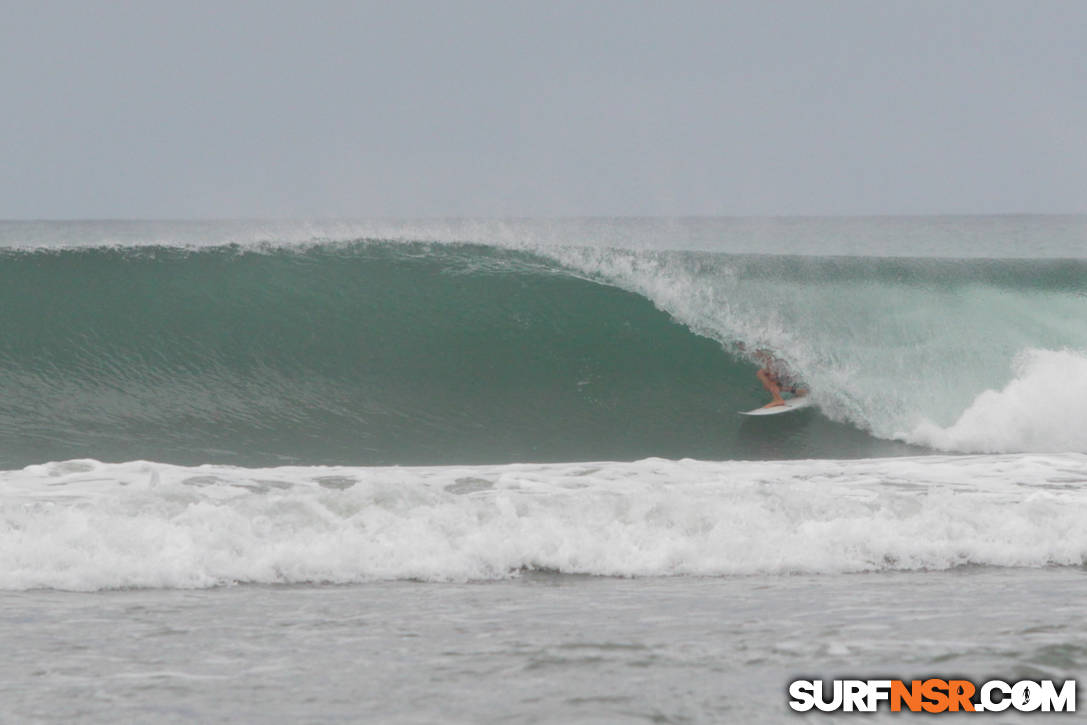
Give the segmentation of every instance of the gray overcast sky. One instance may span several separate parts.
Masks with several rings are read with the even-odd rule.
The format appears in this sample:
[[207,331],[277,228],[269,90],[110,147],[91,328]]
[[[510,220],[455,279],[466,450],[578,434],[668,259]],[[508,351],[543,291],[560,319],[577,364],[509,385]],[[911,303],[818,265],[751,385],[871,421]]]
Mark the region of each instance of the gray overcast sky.
[[4,2],[0,34],[0,218],[607,215],[1087,212],[1087,2],[592,2],[229,2]]

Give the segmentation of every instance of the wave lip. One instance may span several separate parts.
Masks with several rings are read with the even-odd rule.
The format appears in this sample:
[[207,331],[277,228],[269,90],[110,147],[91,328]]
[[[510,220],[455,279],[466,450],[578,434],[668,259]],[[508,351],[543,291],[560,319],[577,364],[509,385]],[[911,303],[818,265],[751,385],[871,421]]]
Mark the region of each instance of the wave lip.
[[527,569],[610,576],[710,576],[941,569],[965,565],[1008,566],[1081,565],[1087,557],[1087,455],[944,456],[848,461],[713,462],[651,459],[630,463],[531,464],[405,468],[305,467],[249,469],[220,466],[185,467],[144,461],[113,464],[81,459],[0,473],[0,588],[86,590],[138,587],[189,588],[244,583],[357,582],[397,579],[456,581],[505,578]]
[[[1087,350],[1087,260],[886,259],[747,255],[599,246],[537,249],[373,239],[292,245],[168,246],[0,249],[0,468],[83,457],[262,466],[288,463],[353,465],[495,463],[647,458],[839,458],[920,453],[903,439],[951,451],[1086,451],[1083,441],[1067,440],[1083,418],[1055,418],[1039,404],[1033,429],[998,434],[988,413],[954,424],[984,393],[1008,384],[1010,362],[1024,350]],[[766,403],[752,350],[769,349],[812,390],[819,412],[760,430],[734,414]],[[1066,398],[1082,399],[1082,368],[1064,363],[1053,365]],[[1005,393],[1001,409],[1057,396],[1038,375],[1028,394]],[[1012,430],[1023,416],[1014,413],[1003,426]]]
[[943,428],[929,421],[922,422],[911,433],[900,435],[904,441],[941,450],[984,453],[1025,452],[1087,452],[1087,354],[1069,350],[1027,350],[1015,362],[1015,378],[1002,389],[983,391],[952,425]]

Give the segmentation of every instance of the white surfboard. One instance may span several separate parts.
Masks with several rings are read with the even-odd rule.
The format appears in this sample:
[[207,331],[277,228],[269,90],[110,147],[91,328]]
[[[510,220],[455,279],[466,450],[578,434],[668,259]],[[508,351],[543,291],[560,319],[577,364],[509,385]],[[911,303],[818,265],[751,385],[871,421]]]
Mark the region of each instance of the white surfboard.
[[784,406],[762,407],[747,411],[740,411],[740,415],[755,416],[760,416],[775,415],[792,412],[798,410],[811,406],[811,399],[807,396],[786,399]]

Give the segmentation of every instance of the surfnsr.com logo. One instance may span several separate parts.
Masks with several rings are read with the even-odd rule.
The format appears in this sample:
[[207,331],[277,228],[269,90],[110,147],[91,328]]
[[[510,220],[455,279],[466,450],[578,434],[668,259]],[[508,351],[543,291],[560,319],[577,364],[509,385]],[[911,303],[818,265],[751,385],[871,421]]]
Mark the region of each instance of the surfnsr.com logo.
[[1026,680],[1010,683],[1000,680],[991,680],[978,684],[967,680],[930,678],[922,680],[863,680],[855,679],[833,680],[796,680],[789,684],[789,705],[794,711],[805,712],[815,709],[826,712],[874,712],[886,706],[892,713],[901,711],[934,713],[957,712],[1002,712],[1010,709],[1021,712],[1076,712],[1076,680],[1067,680],[1059,684],[1051,680]]

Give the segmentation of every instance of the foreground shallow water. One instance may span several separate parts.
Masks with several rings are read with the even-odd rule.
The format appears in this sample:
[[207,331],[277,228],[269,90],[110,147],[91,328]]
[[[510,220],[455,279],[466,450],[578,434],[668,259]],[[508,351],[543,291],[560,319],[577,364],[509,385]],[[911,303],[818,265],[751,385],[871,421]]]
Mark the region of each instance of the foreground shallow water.
[[[787,709],[786,683],[799,677],[959,676],[971,679],[1082,678],[1087,671],[1087,633],[1082,616],[1087,574],[1080,566],[1020,569],[966,567],[948,571],[796,576],[615,578],[529,573],[507,580],[464,584],[397,581],[343,586],[239,586],[197,590],[131,590],[79,593],[39,590],[0,593],[0,641],[10,656],[0,659],[0,722],[366,722],[381,723],[784,722],[805,719]],[[1076,715],[973,716],[970,722],[1072,722]],[[809,715],[816,722],[871,721],[873,717]],[[877,720],[914,721],[913,717],[883,713]]]

